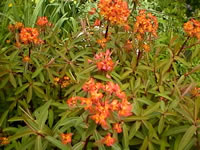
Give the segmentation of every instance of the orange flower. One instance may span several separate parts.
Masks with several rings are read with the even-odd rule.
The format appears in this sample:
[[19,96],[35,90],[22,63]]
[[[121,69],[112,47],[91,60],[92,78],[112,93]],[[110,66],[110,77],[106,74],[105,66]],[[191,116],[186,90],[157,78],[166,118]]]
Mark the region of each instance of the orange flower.
[[184,29],[187,34],[191,37],[195,37],[200,40],[200,21],[194,20],[196,19],[191,19],[191,20],[185,23],[184,25]]
[[0,145],[6,145],[10,143],[7,137],[0,137]]
[[157,35],[158,23],[157,18],[150,13],[146,13],[146,10],[140,10],[139,14],[140,15],[136,17],[136,21],[134,25],[134,33],[138,33],[137,34],[136,36],[138,40],[142,40],[144,37],[144,35],[149,34],[153,36],[154,37],[158,36]]
[[128,18],[130,14],[130,11],[129,11],[127,2],[122,0],[100,0],[98,4],[98,8],[100,9],[100,14],[107,20],[114,24],[117,24],[122,25],[126,23]]
[[99,19],[96,19],[94,23],[94,26],[100,26],[101,22]]
[[127,24],[126,24],[123,26],[125,31],[129,31],[130,30],[130,26]]
[[37,29],[36,28],[32,28],[26,27],[27,28],[22,28],[19,35],[20,37],[21,42],[25,44],[33,43],[36,44],[42,44],[43,42],[43,41],[39,39],[39,33]]
[[132,41],[128,40],[125,44],[124,46],[125,50],[129,51],[133,48],[132,43]]
[[15,26],[13,24],[9,24],[8,26],[8,30],[12,32],[16,31],[15,30]]
[[107,52],[103,52],[96,54],[94,59],[98,61],[96,63],[98,70],[103,71],[109,71],[113,70],[114,66],[114,62],[112,61],[111,56],[110,58],[111,52],[108,50],[105,51]]
[[23,62],[29,62],[30,61],[30,57],[28,56],[24,56],[23,58]]
[[89,12],[90,15],[92,15],[96,13],[96,8],[91,8],[91,10]]
[[16,42],[15,45],[18,49],[19,48],[21,47],[21,43],[20,42]]
[[143,44],[143,46],[142,46],[145,51],[145,52],[149,52],[150,50],[150,48],[148,44]]
[[121,133],[122,131],[121,124],[120,123],[116,123],[113,125],[113,129],[118,133]]
[[24,26],[24,24],[20,22],[16,22],[15,25],[15,29],[17,30],[21,30]]
[[105,38],[97,40],[97,42],[103,49],[106,45],[107,39]]
[[[132,105],[127,101],[125,93],[121,91],[119,85],[112,82],[108,82],[105,84],[99,83],[101,82],[96,82],[92,77],[90,80],[86,82],[83,86],[83,90],[88,93],[88,98],[80,97],[79,96],[73,97],[67,100],[67,102],[70,107],[72,106],[76,106],[78,104],[84,106],[84,109],[88,111],[91,119],[95,121],[95,123],[101,125],[102,128],[107,129],[108,127],[108,122],[107,122],[110,117],[111,120],[112,115],[110,115],[114,112],[117,113],[119,117],[125,117],[131,115],[132,107]],[[81,103],[78,103],[78,101],[81,101]]]
[[44,27],[44,26],[48,26],[49,24],[47,17],[39,17],[36,24],[39,26]]
[[108,146],[112,146],[115,142],[116,140],[113,138],[112,138],[110,133],[109,133],[102,139],[102,143]]
[[132,112],[132,105],[125,99],[123,100],[122,101],[120,105],[120,108],[118,112],[119,116],[126,117],[130,116],[131,114],[132,116],[131,110]]
[[200,88],[196,87],[192,89],[191,93],[193,96],[198,97],[200,96]]
[[74,134],[70,133],[65,134],[63,133],[59,136],[61,136],[62,143],[65,144],[71,143],[72,139],[72,135]]

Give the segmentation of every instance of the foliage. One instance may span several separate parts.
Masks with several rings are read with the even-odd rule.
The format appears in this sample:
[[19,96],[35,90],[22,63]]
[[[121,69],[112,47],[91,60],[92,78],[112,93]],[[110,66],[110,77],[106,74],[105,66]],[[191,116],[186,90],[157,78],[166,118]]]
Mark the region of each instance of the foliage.
[[[183,5],[178,5],[178,0],[171,4],[172,8],[168,5],[171,1],[166,2],[167,8],[158,1],[128,1],[128,8],[126,1],[118,0],[107,3],[103,0],[97,1],[86,1],[42,0],[38,1],[20,0],[9,0],[0,2],[1,17],[0,32],[0,143],[0,148],[7,150],[39,150],[52,149],[93,150],[97,149],[130,150],[138,149],[143,150],[163,150],[167,149],[182,150],[200,149],[200,80],[199,27],[199,21],[195,20],[188,22]],[[178,16],[173,16],[176,12]]]

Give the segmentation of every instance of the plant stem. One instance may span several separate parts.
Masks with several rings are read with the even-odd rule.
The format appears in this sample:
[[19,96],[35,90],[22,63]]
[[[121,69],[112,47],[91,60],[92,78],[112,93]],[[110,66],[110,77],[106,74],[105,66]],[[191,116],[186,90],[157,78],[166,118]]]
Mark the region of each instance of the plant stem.
[[170,72],[171,68],[172,70],[172,65],[175,60],[175,56],[179,56],[181,52],[185,47],[185,46],[187,43],[190,37],[188,36],[186,40],[184,42],[181,47],[178,51],[176,55],[175,53],[173,56],[173,59],[169,68],[167,72]]
[[92,135],[88,136],[86,140],[84,145],[83,150],[87,150],[87,146],[90,138],[91,136]]
[[106,39],[108,35],[109,26],[109,23],[108,23],[106,28],[105,37]]

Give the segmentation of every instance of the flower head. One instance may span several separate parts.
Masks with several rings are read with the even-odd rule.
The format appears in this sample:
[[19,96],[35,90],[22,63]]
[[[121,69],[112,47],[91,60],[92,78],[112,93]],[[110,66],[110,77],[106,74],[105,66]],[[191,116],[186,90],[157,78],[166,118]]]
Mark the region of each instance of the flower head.
[[110,133],[109,133],[102,139],[102,143],[108,146],[112,146],[115,142],[116,141],[113,137],[112,138]]
[[44,26],[48,26],[49,25],[49,21],[48,21],[47,17],[39,17],[36,24],[39,26],[44,27]]
[[126,23],[130,14],[130,10],[128,9],[128,5],[126,1],[120,0],[100,0],[98,4],[98,8],[100,9],[100,13],[105,19],[109,21],[113,24],[117,24],[122,25]]
[[63,133],[59,136],[61,136],[62,143],[65,144],[71,143],[72,139],[72,135],[74,134],[70,133],[63,134],[65,133]]
[[96,64],[98,69],[98,70],[103,71],[109,71],[113,70],[114,66],[114,62],[112,60],[110,56],[111,54],[110,50],[105,51],[107,52],[101,52],[95,55]]
[[120,123],[116,123],[113,125],[113,129],[118,133],[121,133],[122,131],[121,124]]
[[195,37],[200,40],[200,21],[193,19],[191,19],[191,20],[185,23],[184,25],[184,29],[187,34],[191,37]]
[[137,36],[135,36],[139,39],[137,40],[142,40],[146,34],[149,34],[153,36],[154,37],[158,36],[157,35],[158,23],[157,18],[150,13],[146,13],[146,10],[140,10],[139,14],[140,15],[136,17],[136,21],[134,25],[134,33],[137,33]]
[[7,137],[0,137],[0,145],[6,145],[10,143]]
[[36,28],[32,28],[26,27],[27,28],[22,28],[19,35],[20,37],[21,42],[25,44],[31,44],[29,43],[37,44],[41,44],[44,42],[40,39],[39,38],[39,33],[37,29]]

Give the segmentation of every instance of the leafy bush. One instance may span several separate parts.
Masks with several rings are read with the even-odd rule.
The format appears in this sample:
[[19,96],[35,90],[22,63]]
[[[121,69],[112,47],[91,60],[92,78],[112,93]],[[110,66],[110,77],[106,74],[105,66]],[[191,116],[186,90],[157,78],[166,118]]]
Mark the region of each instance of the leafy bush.
[[90,1],[61,1],[57,0],[51,1],[46,0],[34,1],[11,1],[1,2],[1,6],[5,6],[0,14],[2,20],[0,34],[1,43],[0,60],[0,147],[6,150],[56,149],[89,150],[101,149],[130,150],[138,149],[161,150],[169,149],[182,150],[200,149],[200,139],[199,135],[200,129],[200,94],[199,71],[200,67],[199,56],[200,22],[195,19],[191,19],[184,23],[177,21],[174,28],[164,21],[168,17],[160,14],[154,12],[147,5],[145,10],[143,5],[151,2],[145,1],[141,2],[136,0],[128,3],[123,0],[101,0],[96,2]]

